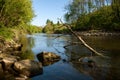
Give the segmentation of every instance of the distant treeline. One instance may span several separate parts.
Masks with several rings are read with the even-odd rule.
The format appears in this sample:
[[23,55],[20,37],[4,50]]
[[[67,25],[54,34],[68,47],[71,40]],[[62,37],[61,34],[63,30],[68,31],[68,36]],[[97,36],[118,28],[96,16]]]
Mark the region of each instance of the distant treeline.
[[68,31],[65,26],[64,27],[62,23],[61,25],[59,21],[55,24],[56,23],[52,23],[54,22],[48,19],[46,22],[46,24],[43,29],[42,32],[45,33],[67,33]]

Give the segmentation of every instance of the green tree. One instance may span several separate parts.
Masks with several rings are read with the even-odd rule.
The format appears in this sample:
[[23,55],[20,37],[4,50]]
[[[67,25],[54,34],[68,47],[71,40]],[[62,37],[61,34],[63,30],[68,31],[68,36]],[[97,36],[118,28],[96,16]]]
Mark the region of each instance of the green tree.
[[43,28],[43,32],[46,33],[53,33],[54,31],[54,27],[53,22],[48,19],[47,19],[45,27]]
[[85,30],[96,29],[111,30],[120,30],[120,0],[72,0],[72,2],[68,4],[65,8],[67,11],[67,13],[65,15],[66,22],[73,25],[72,29],[73,28],[75,30]]
[[108,5],[110,1],[106,0],[72,0],[72,2],[68,4],[65,8],[67,10],[67,14],[66,12],[65,17],[66,21],[71,23],[74,22],[80,17],[92,12],[97,10],[104,6],[105,6],[106,2]]
[[16,26],[22,24],[29,24],[29,23],[33,17],[34,15],[32,8],[32,4],[31,0],[0,0],[0,9],[1,7],[0,12],[0,23],[2,26],[11,27]]
[[112,8],[114,12],[115,17],[119,22],[120,20],[120,0],[112,0]]

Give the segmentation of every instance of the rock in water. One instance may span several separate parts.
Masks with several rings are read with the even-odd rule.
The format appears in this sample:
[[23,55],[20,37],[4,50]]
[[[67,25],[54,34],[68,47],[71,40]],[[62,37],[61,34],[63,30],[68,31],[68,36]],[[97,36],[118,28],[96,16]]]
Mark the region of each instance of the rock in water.
[[19,61],[14,63],[14,67],[13,68],[20,74],[24,75],[28,77],[32,77],[43,73],[43,71],[42,64],[39,62],[37,62],[33,60],[21,60],[23,61]]
[[42,52],[38,54],[37,53],[37,57],[39,61],[43,63],[44,66],[45,64],[45,66],[50,64],[54,64],[52,63],[56,62],[60,60],[60,56],[54,53],[50,52]]
[[95,67],[96,65],[95,61],[90,58],[92,57],[83,57],[78,60],[82,63],[82,64],[87,65],[90,67]]

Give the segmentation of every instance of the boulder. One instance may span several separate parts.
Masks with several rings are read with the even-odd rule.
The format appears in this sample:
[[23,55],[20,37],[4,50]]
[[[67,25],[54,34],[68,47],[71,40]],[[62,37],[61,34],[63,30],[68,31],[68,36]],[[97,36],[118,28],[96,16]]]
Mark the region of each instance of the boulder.
[[12,58],[11,56],[10,58],[6,57],[8,58],[3,58],[2,62],[3,60],[2,66],[3,64],[3,69],[7,70],[11,69],[11,66],[18,60],[16,58]]
[[50,52],[42,52],[38,54],[37,55],[38,60],[44,64],[47,63],[49,65],[50,64],[54,64],[52,63],[56,62],[60,60],[60,56],[54,53]]
[[16,71],[20,74],[24,75],[28,77],[32,77],[43,73],[43,71],[42,64],[39,62],[37,62],[33,60],[20,60],[22,61],[15,62],[13,68],[15,71]]
[[4,70],[7,70],[11,68],[11,67],[14,63],[15,62],[19,60],[20,58],[16,56],[8,55],[10,54],[1,53],[0,56],[0,62],[2,65]]
[[20,58],[21,57],[10,55],[11,54],[1,53],[0,56],[0,58],[13,58],[19,60]]

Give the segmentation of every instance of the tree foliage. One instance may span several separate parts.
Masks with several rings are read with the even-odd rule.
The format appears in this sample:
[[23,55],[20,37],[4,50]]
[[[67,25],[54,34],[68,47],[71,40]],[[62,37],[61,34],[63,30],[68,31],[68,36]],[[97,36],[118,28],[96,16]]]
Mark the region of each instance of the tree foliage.
[[43,28],[43,32],[48,33],[53,33],[53,31],[54,27],[53,22],[48,19],[47,19],[45,27]]
[[6,38],[7,40],[7,38],[11,38],[11,40],[13,36],[14,38],[14,34],[12,34],[16,32],[23,33],[31,33],[29,34],[33,33],[42,32],[42,28],[40,27],[35,26],[30,24],[31,21],[34,16],[34,13],[32,9],[32,0],[0,0],[0,36],[2,36]]
[[112,0],[112,8],[114,12],[115,17],[119,22],[120,20],[120,0]]
[[32,8],[32,4],[31,0],[0,0],[0,26],[2,26],[11,27],[19,25],[24,23],[27,24],[30,22],[34,15],[33,12]]
[[95,29],[110,30],[115,30],[120,31],[120,1],[118,0],[71,0],[73,1],[64,8],[68,11],[67,12],[65,15],[66,22],[70,24],[73,24],[73,29],[78,30],[88,30]]
[[65,28],[62,24],[61,25],[59,21],[56,23],[52,23],[54,22],[50,20],[48,19],[47,19],[45,27],[43,28],[43,32],[46,33],[65,33],[67,31],[66,26]]

